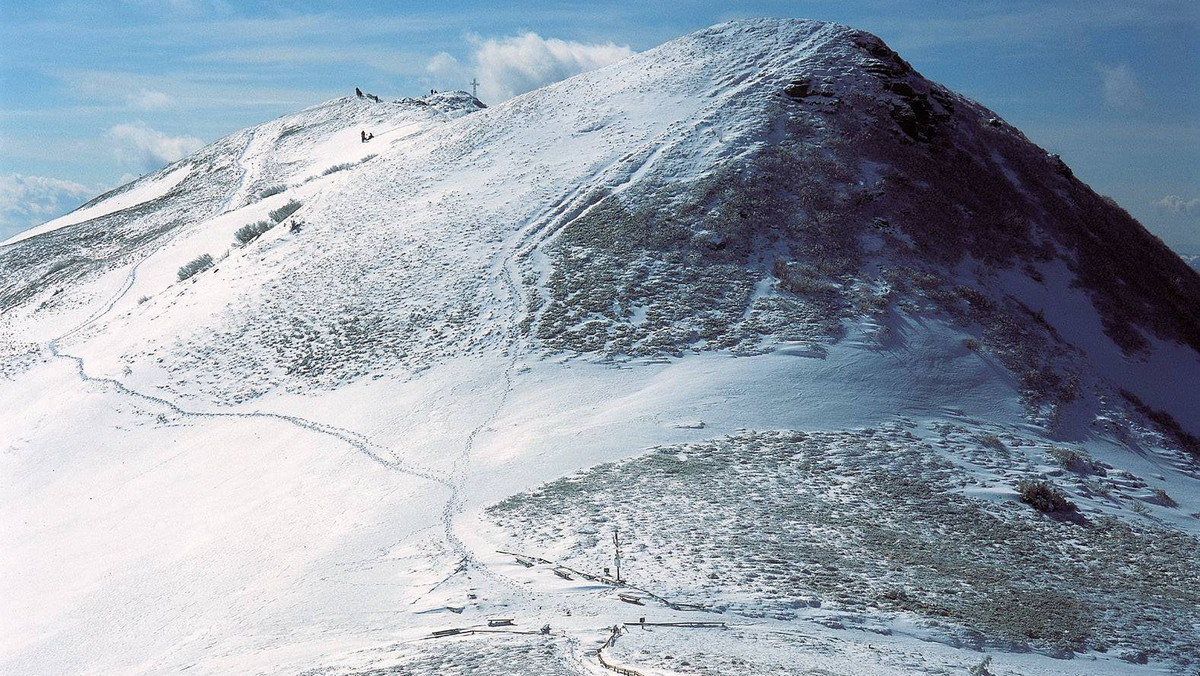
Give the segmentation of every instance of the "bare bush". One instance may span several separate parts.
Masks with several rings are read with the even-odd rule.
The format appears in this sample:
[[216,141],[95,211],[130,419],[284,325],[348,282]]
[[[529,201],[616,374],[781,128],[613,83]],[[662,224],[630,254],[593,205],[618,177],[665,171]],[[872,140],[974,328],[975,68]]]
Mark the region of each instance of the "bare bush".
[[210,254],[202,254],[183,266],[178,271],[178,281],[183,281],[213,266],[214,260]]
[[1061,491],[1050,482],[1025,478],[1018,481],[1017,490],[1021,502],[1026,504],[1043,513],[1057,513],[1077,511],[1077,506],[1066,498]]
[[267,220],[263,220],[255,223],[245,225],[237,230],[234,234],[236,241],[244,246],[275,226],[275,222]]
[[277,209],[273,210],[268,214],[271,221],[278,223],[282,221],[295,212],[302,206],[300,202],[292,200]]

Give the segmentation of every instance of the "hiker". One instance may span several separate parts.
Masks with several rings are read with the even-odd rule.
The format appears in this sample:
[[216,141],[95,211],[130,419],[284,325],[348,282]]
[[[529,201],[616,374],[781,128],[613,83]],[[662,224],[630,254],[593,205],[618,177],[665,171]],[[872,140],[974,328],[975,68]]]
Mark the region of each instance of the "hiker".
[[373,133],[370,133],[367,137],[366,141],[372,140],[374,137]]
[[360,88],[356,87],[355,89],[356,95],[359,98],[363,98],[363,93]]
[[364,129],[362,132],[361,130],[361,142],[365,144],[368,140],[367,133]]

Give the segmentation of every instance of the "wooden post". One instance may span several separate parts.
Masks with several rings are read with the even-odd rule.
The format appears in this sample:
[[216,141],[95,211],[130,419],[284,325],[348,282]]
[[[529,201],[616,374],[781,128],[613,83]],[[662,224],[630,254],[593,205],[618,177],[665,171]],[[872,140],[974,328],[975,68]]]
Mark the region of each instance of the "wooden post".
[[622,582],[621,574],[620,570],[621,560],[619,533],[619,529],[614,526],[613,539],[615,550],[615,557],[614,561],[616,570],[616,579],[618,583]]

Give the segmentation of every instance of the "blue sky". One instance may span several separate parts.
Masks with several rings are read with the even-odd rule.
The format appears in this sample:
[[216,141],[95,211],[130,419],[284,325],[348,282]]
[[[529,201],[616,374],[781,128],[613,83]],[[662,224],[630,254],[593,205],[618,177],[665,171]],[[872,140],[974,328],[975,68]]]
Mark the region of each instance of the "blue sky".
[[749,16],[789,16],[832,20],[876,32],[927,76],[986,104],[1050,151],[1060,153],[1084,181],[1118,201],[1169,244],[1184,252],[1200,253],[1200,3],[1193,0],[987,1],[886,1],[739,2],[696,0],[565,3],[534,0],[511,4],[476,2],[235,2],[231,0],[117,0],[24,2],[0,0],[0,238],[62,213],[94,195],[241,128],[353,91],[356,85],[387,98],[419,94],[430,89],[464,88],[473,75],[482,81],[481,98],[490,102],[727,19]]

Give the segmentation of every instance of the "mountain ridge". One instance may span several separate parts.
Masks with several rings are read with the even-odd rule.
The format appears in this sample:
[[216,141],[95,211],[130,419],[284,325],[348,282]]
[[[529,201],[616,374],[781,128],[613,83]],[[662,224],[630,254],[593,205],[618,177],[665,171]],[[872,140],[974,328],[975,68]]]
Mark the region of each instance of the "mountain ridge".
[[[0,247],[0,400],[7,407],[9,540],[22,576],[2,590],[38,621],[9,618],[0,663],[24,671],[343,673],[499,668],[500,663],[574,674],[591,668],[595,647],[629,606],[603,574],[611,525],[626,535],[627,572],[651,618],[685,622],[695,611],[729,622],[731,639],[711,638],[722,673],[783,673],[800,658],[851,671],[868,659],[855,629],[871,631],[876,674],[960,668],[983,647],[1034,673],[1121,673],[1127,669],[1186,668],[1200,658],[1186,636],[1195,616],[1200,414],[1200,277],[1139,225],[991,111],[924,78],[875,36],[833,23],[764,19],[725,23],[486,109],[464,92],[381,103],[342,97],[228,136],[129,188],[147,200]],[[687,670],[668,653],[705,663],[690,639],[627,635],[604,644],[628,663]],[[524,628],[554,627],[544,638],[450,639],[431,649],[409,640],[509,614]],[[1046,516],[1023,504],[1020,480],[1048,482],[1076,511]],[[179,268],[207,254],[212,265],[185,279]],[[817,632],[820,647],[808,651],[795,632]],[[129,646],[88,664],[98,645]],[[789,639],[758,638],[750,619]],[[118,611],[130,621],[110,627],[96,618]],[[260,223],[260,233],[242,242],[234,233]],[[88,533],[113,533],[119,548]]]

